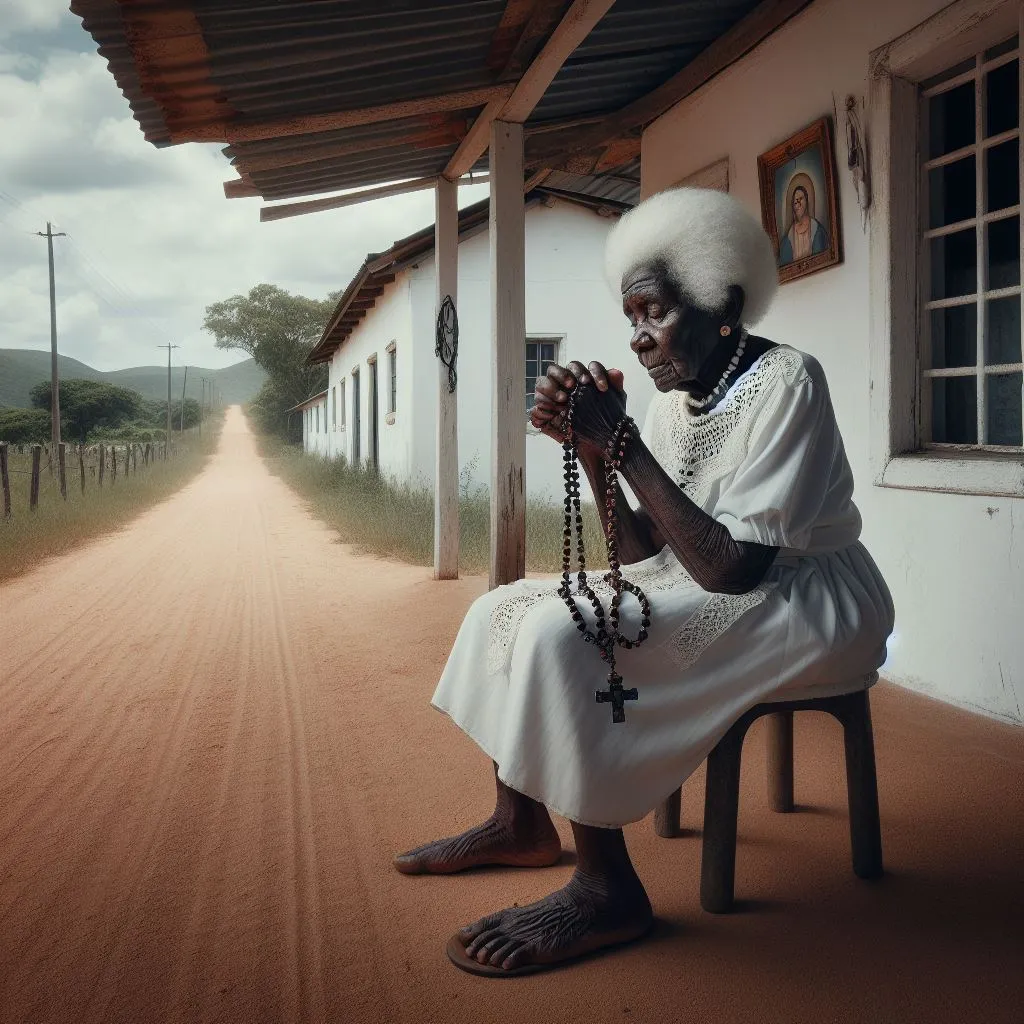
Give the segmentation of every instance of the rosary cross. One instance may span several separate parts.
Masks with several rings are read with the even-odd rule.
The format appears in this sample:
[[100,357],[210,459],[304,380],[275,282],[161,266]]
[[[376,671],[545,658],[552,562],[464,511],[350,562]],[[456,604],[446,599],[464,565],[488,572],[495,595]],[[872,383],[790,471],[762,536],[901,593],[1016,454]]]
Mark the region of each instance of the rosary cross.
[[612,711],[612,723],[620,723],[625,721],[624,701],[636,701],[639,695],[636,687],[624,689],[622,685],[622,678],[612,670],[609,679],[609,689],[596,691],[596,702],[601,703],[611,702],[613,706]]

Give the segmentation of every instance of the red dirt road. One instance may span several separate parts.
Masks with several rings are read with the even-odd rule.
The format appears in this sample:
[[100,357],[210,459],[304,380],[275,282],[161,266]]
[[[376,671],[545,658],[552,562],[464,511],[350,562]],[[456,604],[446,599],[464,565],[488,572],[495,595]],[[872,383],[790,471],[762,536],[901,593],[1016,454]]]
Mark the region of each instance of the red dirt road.
[[[121,531],[0,588],[0,1015],[2,1024],[200,1022],[352,1022],[669,1021],[857,1022],[1020,1021],[1022,981],[1024,733],[882,687],[874,699],[888,878],[876,886],[857,882],[849,870],[840,740],[831,723],[810,715],[797,726],[797,796],[806,813],[778,817],[765,809],[761,731],[753,732],[746,753],[736,887],[747,912],[717,919],[697,905],[698,838],[657,841],[647,821],[630,828],[629,840],[662,922],[644,945],[548,975],[498,983],[466,976],[446,963],[443,943],[459,925],[501,905],[533,899],[563,882],[572,861],[544,871],[497,870],[450,878],[406,878],[390,869],[391,853],[477,820],[488,812],[492,786],[485,757],[426,703],[466,606],[485,582],[434,583],[428,571],[355,556],[263,467],[240,413],[230,412],[218,456],[192,484]],[[684,822],[698,825],[701,779],[685,790]]]

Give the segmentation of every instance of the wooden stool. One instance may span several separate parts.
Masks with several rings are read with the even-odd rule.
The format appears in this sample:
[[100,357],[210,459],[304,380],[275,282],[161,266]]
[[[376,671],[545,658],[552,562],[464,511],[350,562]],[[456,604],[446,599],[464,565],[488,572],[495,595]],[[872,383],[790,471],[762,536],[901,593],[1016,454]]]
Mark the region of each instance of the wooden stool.
[[[768,790],[770,807],[777,812],[793,811],[793,712],[816,711],[832,714],[842,725],[844,734],[851,847],[854,874],[863,879],[879,878],[883,872],[877,786],[868,690],[878,676],[858,681],[858,688],[849,692],[764,703],[754,706],[733,725],[708,756],[702,849],[700,900],[703,910],[714,913],[730,912],[734,899],[734,879],[741,756],[744,737],[751,724],[758,718],[769,714],[768,753]],[[655,810],[655,830],[658,835],[667,839],[679,835],[681,790],[677,790]]]

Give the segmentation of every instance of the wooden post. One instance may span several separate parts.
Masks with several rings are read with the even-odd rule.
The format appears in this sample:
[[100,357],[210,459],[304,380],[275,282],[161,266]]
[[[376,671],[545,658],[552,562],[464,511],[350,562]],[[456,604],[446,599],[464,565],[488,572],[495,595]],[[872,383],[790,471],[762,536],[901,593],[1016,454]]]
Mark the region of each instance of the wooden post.
[[57,444],[58,468],[58,474],[60,490],[63,500],[67,501],[66,472],[66,445],[63,441]]
[[86,479],[84,455],[84,445],[79,444],[78,449],[80,472],[80,483],[81,493],[85,494]]
[[767,780],[769,805],[774,812],[785,813],[793,812],[794,806],[793,711],[773,713],[767,716]]
[[[459,562],[459,526],[457,393],[450,391],[449,368],[438,358],[438,400],[435,463],[434,528],[434,579],[457,579]],[[458,258],[458,184],[439,176],[436,185],[435,256],[437,298],[434,320],[447,297],[457,306]]]
[[100,488],[102,488],[105,474],[105,445],[101,443],[98,447],[98,483]]
[[39,490],[41,459],[42,448],[40,444],[34,444],[31,451],[32,463],[30,490],[30,509],[33,510],[37,507]]
[[117,471],[117,460],[116,445],[111,445],[111,487],[116,483]]
[[45,448],[47,456],[47,462],[48,472],[51,477],[53,476],[53,453],[51,444],[46,444]]
[[0,442],[0,488],[2,488],[4,517],[5,519],[11,517],[11,500],[8,459],[9,446],[7,442]]
[[525,401],[525,215],[523,188],[523,125],[494,120],[490,135],[491,198],[490,203],[490,253],[492,320],[492,427],[490,588],[521,579],[525,574],[525,521],[524,476],[526,426]]

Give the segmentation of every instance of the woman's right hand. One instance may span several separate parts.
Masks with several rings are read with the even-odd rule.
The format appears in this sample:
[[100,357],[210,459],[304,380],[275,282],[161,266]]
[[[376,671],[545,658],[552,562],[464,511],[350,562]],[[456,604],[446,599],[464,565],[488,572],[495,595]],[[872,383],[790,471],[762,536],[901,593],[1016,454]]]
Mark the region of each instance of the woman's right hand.
[[535,391],[535,403],[529,416],[533,426],[560,443],[564,442],[564,416],[568,409],[571,391],[579,384],[593,384],[601,391],[607,391],[610,386],[621,390],[623,386],[623,374],[618,370],[605,368],[601,363],[594,361],[588,367],[574,360],[565,368],[553,363],[549,366],[546,375],[537,379]]

